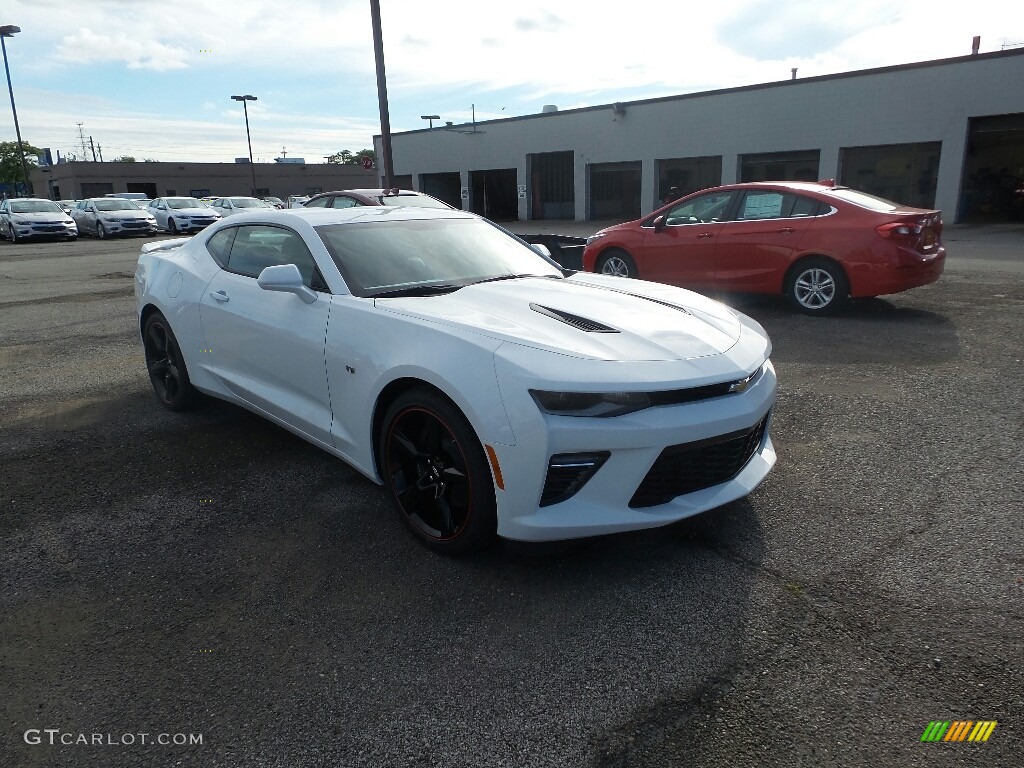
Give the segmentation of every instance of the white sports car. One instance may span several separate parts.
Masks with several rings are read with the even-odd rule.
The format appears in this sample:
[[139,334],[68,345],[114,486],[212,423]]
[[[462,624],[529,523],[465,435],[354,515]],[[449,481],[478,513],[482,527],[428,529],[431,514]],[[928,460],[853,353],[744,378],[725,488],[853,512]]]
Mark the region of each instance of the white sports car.
[[419,208],[359,207],[346,209],[266,209],[221,220],[194,237],[146,244],[138,261],[135,284],[140,336],[151,381],[161,402],[171,410],[184,410],[200,392],[245,406],[339,457],[385,488],[411,531],[430,548],[452,554],[480,548],[498,536],[533,541],[589,536],[664,525],[743,497],[760,484],[776,461],[768,425],[777,386],[768,337],[758,323],[706,297],[667,285],[564,270],[536,250],[485,219],[461,211]]

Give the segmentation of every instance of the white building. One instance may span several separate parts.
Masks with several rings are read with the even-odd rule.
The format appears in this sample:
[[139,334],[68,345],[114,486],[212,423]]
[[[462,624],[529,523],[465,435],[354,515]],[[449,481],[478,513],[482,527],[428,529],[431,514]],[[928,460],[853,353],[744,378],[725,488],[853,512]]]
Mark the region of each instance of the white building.
[[[396,133],[392,137],[395,184],[418,189],[494,219],[631,219],[653,210],[673,185],[683,192],[736,181],[827,178],[904,203],[942,209],[946,221],[1010,218],[1013,190],[1024,185],[1024,48],[831,75],[562,111],[546,108],[542,114]],[[380,136],[374,140],[379,157],[383,156]]]

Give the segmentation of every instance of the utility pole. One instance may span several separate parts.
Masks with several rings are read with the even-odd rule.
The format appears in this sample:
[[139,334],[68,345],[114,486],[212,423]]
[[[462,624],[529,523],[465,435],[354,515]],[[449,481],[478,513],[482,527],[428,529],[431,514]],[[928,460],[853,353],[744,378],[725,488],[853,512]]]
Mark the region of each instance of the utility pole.
[[380,8],[379,0],[371,0],[371,17],[373,32],[378,96],[382,135],[382,154],[383,188],[393,188],[393,167],[391,134],[382,38]]
[[102,150],[101,145],[97,145],[97,149],[99,154],[99,161],[103,163]]
[[97,162],[97,156],[94,141],[92,135],[89,138],[89,143],[92,152],[93,162]]

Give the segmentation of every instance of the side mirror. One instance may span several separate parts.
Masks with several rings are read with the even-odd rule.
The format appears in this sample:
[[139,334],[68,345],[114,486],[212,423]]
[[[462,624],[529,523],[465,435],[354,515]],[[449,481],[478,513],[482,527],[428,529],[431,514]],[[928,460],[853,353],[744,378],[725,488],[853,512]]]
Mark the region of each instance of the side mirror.
[[663,215],[658,215],[653,222],[654,232],[662,232],[666,227],[666,217]]
[[259,286],[264,290],[271,291],[293,293],[306,303],[311,304],[317,300],[317,293],[305,285],[298,267],[294,264],[287,264],[266,267],[262,270],[257,281]]
[[534,243],[530,246],[536,252],[545,257],[551,259],[552,255],[549,249],[546,245],[539,243]]

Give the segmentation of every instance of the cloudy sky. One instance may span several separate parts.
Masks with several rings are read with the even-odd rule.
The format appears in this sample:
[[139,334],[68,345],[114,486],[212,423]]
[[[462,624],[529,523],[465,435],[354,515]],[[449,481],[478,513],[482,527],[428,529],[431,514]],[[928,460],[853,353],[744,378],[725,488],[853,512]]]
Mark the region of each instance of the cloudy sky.
[[[1024,4],[1017,0],[731,0],[727,3],[643,0],[626,3],[536,0],[380,0],[392,131],[425,129],[421,115],[434,114],[454,123],[482,120],[539,112],[546,103],[562,109],[789,79],[793,66],[804,77],[970,54],[972,36],[981,35],[981,52],[1024,46]],[[166,161],[228,162],[247,153],[242,105],[229,99],[232,94],[256,94],[249,111],[254,157],[267,162],[283,153],[317,163],[338,150],[369,148],[380,129],[369,0],[2,0],[0,25],[20,25],[21,33],[5,40],[23,140],[83,157],[79,133],[92,138],[106,161],[122,155]],[[4,98],[0,107],[0,140],[15,139],[12,115]]]

